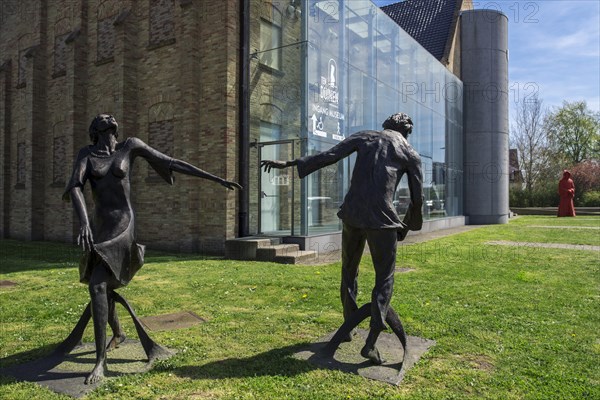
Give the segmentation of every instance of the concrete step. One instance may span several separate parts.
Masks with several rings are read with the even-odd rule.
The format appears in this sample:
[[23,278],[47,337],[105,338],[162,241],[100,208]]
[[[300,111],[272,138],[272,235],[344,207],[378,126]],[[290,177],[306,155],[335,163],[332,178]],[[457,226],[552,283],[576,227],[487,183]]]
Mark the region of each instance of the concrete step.
[[273,261],[278,263],[287,264],[298,264],[311,261],[317,259],[318,255],[317,251],[303,251],[299,250],[299,251],[282,256],[275,257]]
[[257,249],[280,244],[282,239],[278,238],[252,237],[245,237],[243,238],[239,238],[226,240],[225,245],[225,257],[229,259],[242,260],[256,260]]
[[256,253],[256,260],[261,261],[273,261],[277,257],[292,255],[296,254],[299,250],[299,246],[296,244],[276,244],[278,245],[273,245],[257,248]]

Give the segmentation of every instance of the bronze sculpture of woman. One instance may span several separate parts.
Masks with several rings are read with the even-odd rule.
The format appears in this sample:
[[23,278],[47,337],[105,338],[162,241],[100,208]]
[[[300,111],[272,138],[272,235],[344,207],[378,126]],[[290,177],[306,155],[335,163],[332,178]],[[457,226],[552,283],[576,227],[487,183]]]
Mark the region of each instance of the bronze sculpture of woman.
[[[65,189],[64,200],[71,200],[80,221],[80,231],[76,242],[85,250],[79,269],[81,282],[88,283],[92,307],[87,309],[78,326],[82,332],[89,319],[89,310],[93,319],[96,350],[96,365],[85,381],[87,385],[103,379],[106,367],[106,351],[119,345],[126,338],[115,312],[115,300],[127,303],[113,290],[127,285],[144,263],[144,246],[135,242],[134,217],[130,196],[130,177],[134,159],[140,157],[146,159],[156,172],[169,183],[173,183],[173,171],[214,181],[231,190],[235,188],[241,189],[240,185],[208,173],[186,162],[169,157],[152,148],[134,136],[118,143],[118,124],[112,115],[100,114],[94,118],[89,129],[90,138],[93,144],[81,149],[74,164],[73,174]],[[92,224],[89,220],[82,191],[86,182],[90,182],[95,206]],[[106,324],[111,327],[114,335],[106,347]],[[63,343],[65,349],[71,347],[75,341],[68,339]],[[126,305],[133,317],[133,311]]]

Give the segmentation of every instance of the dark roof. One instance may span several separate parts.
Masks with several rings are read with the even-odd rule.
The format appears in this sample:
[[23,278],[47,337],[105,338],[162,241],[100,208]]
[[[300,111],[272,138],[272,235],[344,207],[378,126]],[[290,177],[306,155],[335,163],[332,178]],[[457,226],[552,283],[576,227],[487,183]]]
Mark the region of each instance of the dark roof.
[[459,11],[462,4],[462,0],[407,0],[381,7],[382,10],[389,16],[404,30],[409,34],[436,58],[441,61],[448,56],[449,49]]

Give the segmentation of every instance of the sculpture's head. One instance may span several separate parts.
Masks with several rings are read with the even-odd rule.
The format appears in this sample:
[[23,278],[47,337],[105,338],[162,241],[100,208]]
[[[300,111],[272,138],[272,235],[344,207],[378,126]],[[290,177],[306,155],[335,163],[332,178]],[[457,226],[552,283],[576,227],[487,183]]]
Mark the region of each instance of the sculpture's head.
[[567,170],[563,170],[563,179],[569,179],[571,176],[570,172]]
[[115,119],[112,115],[106,114],[98,114],[92,121],[90,125],[89,130],[90,139],[94,145],[97,143],[99,134],[106,132],[107,133],[112,133],[117,139],[118,135],[118,125]]
[[383,128],[393,130],[399,132],[406,138],[412,133],[413,123],[411,119],[407,114],[403,113],[396,113],[391,116],[384,121],[382,125]]

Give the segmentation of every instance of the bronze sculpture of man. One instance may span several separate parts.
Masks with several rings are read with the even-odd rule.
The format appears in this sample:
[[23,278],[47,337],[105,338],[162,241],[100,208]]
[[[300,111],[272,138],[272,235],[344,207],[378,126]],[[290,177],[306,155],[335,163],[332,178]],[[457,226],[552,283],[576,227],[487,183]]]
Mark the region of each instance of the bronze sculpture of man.
[[[358,269],[364,246],[368,243],[376,274],[376,280],[371,296],[370,331],[360,355],[379,365],[383,361],[375,344],[381,332],[387,328],[385,321],[389,318],[390,304],[393,288],[397,241],[403,240],[409,230],[420,230],[422,226],[422,211],[423,197],[421,163],[419,155],[406,140],[412,131],[413,123],[409,116],[403,113],[398,113],[389,117],[383,124],[383,131],[361,131],[350,136],[335,146],[324,152],[290,161],[279,161],[265,160],[260,163],[266,171],[296,166],[301,179],[319,169],[336,162],[356,152],[357,156],[352,175],[350,187],[338,214],[339,218],[343,221],[341,298],[346,322],[359,309],[356,302]],[[407,174],[411,202],[405,217],[401,222],[393,203],[395,191],[403,174]],[[406,340],[398,319],[399,329]],[[352,340],[350,333],[344,340]]]
[[[79,267],[81,282],[89,284],[91,302],[71,336],[60,347],[68,351],[80,337],[91,315],[93,320],[96,351],[96,365],[85,381],[87,385],[103,379],[106,368],[106,351],[117,346],[126,339],[118,319],[115,308],[115,300],[125,305],[134,318],[146,352],[151,353],[147,344],[148,339],[128,304],[114,290],[128,284],[144,263],[144,246],[135,242],[134,217],[130,196],[130,178],[134,159],[141,157],[147,160],[157,173],[169,183],[173,183],[173,171],[214,181],[231,190],[235,188],[241,189],[240,185],[208,173],[186,162],[172,158],[152,148],[134,136],[118,143],[118,124],[112,115],[100,114],[93,119],[89,131],[92,144],[81,149],[74,164],[72,176],[67,184],[63,198],[72,202],[80,221],[80,231],[76,242],[86,250]],[[90,183],[95,204],[93,222],[89,220],[82,191],[86,181]],[[106,328],[108,322],[113,332],[113,337],[106,347]]]

